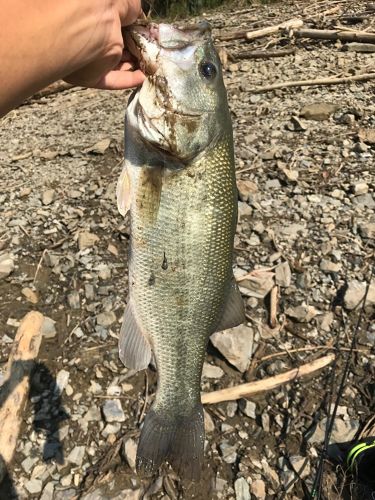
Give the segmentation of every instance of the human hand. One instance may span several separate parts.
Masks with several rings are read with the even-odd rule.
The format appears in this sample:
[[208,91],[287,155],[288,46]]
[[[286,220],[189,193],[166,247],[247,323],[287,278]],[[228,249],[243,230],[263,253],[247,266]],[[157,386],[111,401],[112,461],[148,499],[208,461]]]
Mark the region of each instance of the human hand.
[[124,41],[121,30],[122,27],[132,24],[139,16],[141,12],[141,7],[140,0],[108,0],[103,2],[103,11],[97,13],[98,17],[97,25],[95,31],[92,36],[98,38],[98,53],[93,53],[92,61],[65,77],[64,80],[74,85],[112,90],[119,90],[134,87],[141,84],[146,77],[141,70],[136,68],[134,62],[124,46]]

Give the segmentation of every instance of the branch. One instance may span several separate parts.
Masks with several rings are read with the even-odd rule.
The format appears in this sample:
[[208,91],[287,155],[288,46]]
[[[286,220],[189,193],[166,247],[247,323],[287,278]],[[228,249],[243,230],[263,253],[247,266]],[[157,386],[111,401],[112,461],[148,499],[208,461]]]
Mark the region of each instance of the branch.
[[293,31],[293,35],[298,38],[324,39],[329,40],[337,40],[350,42],[357,41],[357,42],[374,43],[375,41],[375,33],[370,33],[363,31],[349,31],[329,30],[307,29],[297,29]]
[[29,388],[29,377],[34,365],[34,361],[38,354],[42,338],[41,331],[44,318],[43,315],[37,312],[30,312],[23,319],[18,329],[8,363],[7,368],[7,376],[0,389],[0,483],[6,474],[6,467],[11,461],[14,455],[22,421],[22,417],[28,394]]
[[248,383],[225,389],[202,394],[202,404],[212,404],[227,401],[237,400],[244,397],[248,397],[258,393],[271,390],[300,378],[311,374],[331,364],[335,358],[334,354],[330,354],[328,355],[296,368],[275,376],[266,379]]
[[255,93],[260,93],[283,88],[304,86],[325,85],[331,85],[354,82],[357,81],[366,81],[370,80],[375,79],[375,73],[365,73],[351,76],[343,77],[334,77],[311,80],[289,81],[268,85],[261,87],[257,87],[247,90],[248,92]]
[[277,57],[283,57],[295,54],[295,48],[289,48],[291,49],[277,50],[264,50],[242,51],[238,52],[232,56],[236,59],[234,60],[243,59],[263,59]]
[[215,37],[217,39],[221,41],[227,41],[241,39],[248,40],[252,40],[273,34],[283,30],[290,30],[299,28],[303,26],[303,21],[299,19],[292,19],[285,22],[272,26],[267,27],[252,31],[237,31],[222,33]]

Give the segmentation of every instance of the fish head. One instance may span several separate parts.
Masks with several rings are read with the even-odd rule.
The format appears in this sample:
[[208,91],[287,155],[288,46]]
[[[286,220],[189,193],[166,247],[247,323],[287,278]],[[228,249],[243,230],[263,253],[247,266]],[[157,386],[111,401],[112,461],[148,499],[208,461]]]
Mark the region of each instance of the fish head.
[[135,25],[128,33],[128,45],[139,61],[141,67],[147,77],[138,93],[135,106],[136,124],[143,140],[181,160],[186,162],[197,156],[215,142],[223,133],[225,128],[231,127],[220,61],[212,40],[210,26],[206,21],[195,25],[180,26],[165,24],[155,24]]

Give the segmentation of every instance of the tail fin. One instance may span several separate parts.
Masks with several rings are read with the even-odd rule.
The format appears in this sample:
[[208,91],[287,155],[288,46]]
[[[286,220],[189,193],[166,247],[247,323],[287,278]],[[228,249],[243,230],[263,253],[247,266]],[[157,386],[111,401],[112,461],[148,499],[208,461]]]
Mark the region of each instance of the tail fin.
[[138,447],[137,456],[137,470],[150,474],[157,470],[164,461],[168,461],[178,475],[184,479],[199,480],[203,463],[205,433],[204,432],[204,423],[203,408],[200,402],[193,410],[189,416],[177,416],[173,419],[164,417],[155,410],[151,409],[147,415],[142,430]]

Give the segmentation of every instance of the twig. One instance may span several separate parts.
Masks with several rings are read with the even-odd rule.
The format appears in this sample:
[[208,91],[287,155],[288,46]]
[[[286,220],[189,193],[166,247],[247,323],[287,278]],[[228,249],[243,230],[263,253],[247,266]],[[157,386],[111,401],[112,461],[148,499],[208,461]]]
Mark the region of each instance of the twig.
[[247,32],[245,37],[248,41],[252,40],[273,34],[283,30],[294,30],[303,26],[303,21],[300,19],[292,19],[285,22],[272,26],[253,31]]
[[289,81],[268,85],[261,87],[256,87],[247,91],[254,93],[260,93],[280,89],[291,87],[296,87],[320,85],[334,85],[359,81],[366,81],[370,80],[375,79],[375,73],[365,73],[351,76],[343,77],[333,77],[311,80]]
[[278,295],[278,286],[276,285],[271,289],[270,296],[270,309],[269,320],[269,324],[271,328],[275,328],[277,325],[277,315]]
[[202,404],[212,404],[227,401],[235,400],[253,395],[274,389],[282,385],[311,374],[331,364],[335,358],[334,354],[330,354],[328,355],[296,368],[275,376],[262,380],[243,384],[229,388],[202,394]]
[[42,338],[41,331],[44,318],[43,315],[37,312],[30,312],[24,318],[19,326],[8,362],[6,378],[0,389],[0,483],[6,473],[6,466],[10,464],[16,450],[17,440],[20,430],[23,418],[23,412],[27,399],[29,388],[29,377],[34,365],[34,361],[38,354]]
[[242,51],[235,53],[233,56],[235,60],[244,59],[262,59],[278,57],[283,57],[295,54],[295,48],[289,48],[291,49],[277,50],[264,50]]
[[33,285],[35,285],[36,279],[42,265],[43,260],[45,256],[45,254],[49,251],[46,249],[44,249],[42,253],[42,255],[38,263],[34,277],[33,281]]
[[[263,357],[258,361],[261,362],[278,357],[288,355],[292,353],[305,352],[313,351],[318,350],[336,350],[336,348],[332,346],[326,345],[321,346],[312,346],[300,348],[291,349],[270,354]],[[369,353],[372,349],[354,349],[354,352],[358,352]],[[349,348],[340,348],[340,351],[349,351]]]
[[293,31],[293,35],[298,38],[324,39],[325,40],[337,40],[351,42],[355,41],[360,42],[371,43],[375,42],[375,33],[370,33],[363,31],[357,31],[350,29],[344,28],[341,29],[346,31],[336,30],[329,30],[307,29],[298,29]]

